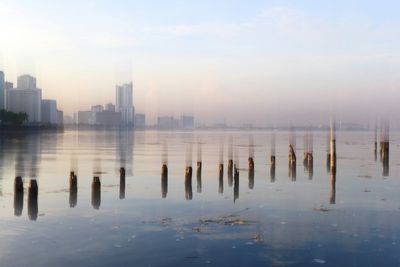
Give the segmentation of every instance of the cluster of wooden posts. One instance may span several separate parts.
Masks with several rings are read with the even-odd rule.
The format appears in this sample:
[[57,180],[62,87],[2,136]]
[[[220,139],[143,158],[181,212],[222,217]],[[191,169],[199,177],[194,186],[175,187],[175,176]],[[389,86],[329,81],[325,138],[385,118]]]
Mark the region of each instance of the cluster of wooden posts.
[[[334,128],[330,134],[330,143],[327,155],[327,169],[330,174],[330,203],[335,205],[336,191],[336,170],[337,166],[336,145],[336,138]],[[36,179],[30,179],[28,189],[28,215],[31,220],[36,220],[38,216],[38,185]],[[227,163],[227,168],[228,186],[233,187],[234,197],[234,203],[239,197],[239,169],[237,163],[230,158]],[[23,181],[21,176],[16,176],[14,183],[14,212],[17,217],[22,214],[24,198],[24,190]],[[313,166],[312,135],[305,136],[305,144],[303,164],[305,169],[312,179]],[[99,176],[94,176],[92,182],[91,189],[91,203],[94,209],[99,209],[101,202],[101,182]],[[380,159],[383,164],[383,175],[387,176],[389,172],[389,142],[388,138],[383,138],[380,142]],[[69,202],[71,208],[77,206],[78,182],[78,176],[72,171],[69,178]],[[288,160],[289,164],[289,176],[294,182],[296,179],[296,154],[294,144],[289,142]],[[184,183],[185,189],[185,198],[190,201],[193,197],[192,184],[192,177],[193,171],[192,166],[186,166]],[[168,191],[168,167],[165,162],[161,168],[161,197],[166,199]],[[254,178],[255,166],[253,157],[249,155],[248,162],[248,185],[249,189],[254,189]],[[119,199],[125,199],[126,176],[125,167],[120,167],[120,182]],[[201,194],[202,188],[202,162],[198,160],[196,173],[197,181],[197,192]],[[224,184],[223,180],[224,174],[224,164],[219,162],[218,191],[221,195],[224,191]],[[270,174],[271,182],[275,182],[276,158],[275,154],[271,154],[270,159]],[[377,140],[375,140],[375,146],[374,151],[376,160],[377,150]]]

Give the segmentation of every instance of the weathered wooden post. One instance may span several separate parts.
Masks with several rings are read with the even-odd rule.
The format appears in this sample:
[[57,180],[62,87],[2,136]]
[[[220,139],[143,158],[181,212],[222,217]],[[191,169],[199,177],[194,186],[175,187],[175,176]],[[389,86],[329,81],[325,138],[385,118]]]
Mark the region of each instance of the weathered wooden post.
[[270,180],[272,183],[275,182],[275,178],[276,166],[276,159],[275,155],[274,155],[270,157]]
[[234,191],[233,189],[234,193],[234,203],[239,197],[239,171],[235,163],[234,168]]
[[24,190],[23,185],[23,181],[21,176],[17,176],[14,181],[14,215],[17,216],[21,216],[23,210]]
[[202,191],[202,162],[200,161],[198,161],[197,164],[196,176],[197,180],[197,193],[201,193]]
[[228,162],[228,167],[227,165],[228,169],[227,171],[228,179],[228,186],[231,187],[232,187],[233,183],[233,159],[229,159]]
[[92,185],[92,191],[91,200],[93,208],[97,210],[99,209],[101,202],[101,182],[99,177],[98,176],[94,176],[93,178]]
[[335,123],[332,119],[331,124],[331,129],[330,146],[330,160],[331,172],[333,167],[334,168],[336,172],[336,142]]
[[121,167],[120,170],[120,182],[119,193],[119,197],[120,199],[124,199],[125,197],[126,181],[126,172],[124,167]]
[[168,189],[168,168],[166,164],[163,164],[161,170],[161,192],[162,198],[166,198],[167,197]]
[[249,189],[253,189],[254,187],[254,161],[252,157],[249,157],[248,160],[248,173],[249,185],[248,183]]
[[37,220],[38,214],[38,187],[37,182],[35,179],[31,179],[29,184],[28,193],[28,216],[30,220]]
[[296,156],[295,151],[292,145],[293,144],[289,144],[289,177],[293,178],[292,179],[292,181],[296,181]]
[[193,195],[192,188],[192,168],[191,166],[187,166],[185,172],[185,196],[186,200],[192,200]]
[[221,195],[222,194],[224,189],[223,186],[223,167],[224,167],[222,163],[220,163],[219,166],[219,182],[218,191]]
[[69,185],[69,204],[71,208],[74,208],[77,204],[77,190],[78,192],[77,183],[77,177],[73,171],[70,172]]

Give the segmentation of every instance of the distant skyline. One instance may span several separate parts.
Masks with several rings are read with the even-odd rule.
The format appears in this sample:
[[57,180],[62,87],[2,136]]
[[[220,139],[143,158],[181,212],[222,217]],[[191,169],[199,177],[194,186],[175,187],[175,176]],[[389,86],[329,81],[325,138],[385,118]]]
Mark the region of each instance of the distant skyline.
[[400,93],[400,1],[301,1],[240,1],[236,0],[204,1],[102,1],[41,1],[3,0],[0,4],[0,70],[4,71],[5,79],[14,83],[20,74],[31,74],[37,78],[37,86],[43,89],[43,99],[56,99],[58,107],[68,115],[79,110],[87,110],[93,105],[115,102],[115,85],[133,81],[134,106],[137,113],[145,113],[148,124],[155,124],[158,115],[193,114],[197,122],[211,124],[225,121],[229,124],[251,123],[256,125],[297,123],[301,124],[326,122],[330,114],[335,113],[338,120],[365,122],[379,116],[398,118]]

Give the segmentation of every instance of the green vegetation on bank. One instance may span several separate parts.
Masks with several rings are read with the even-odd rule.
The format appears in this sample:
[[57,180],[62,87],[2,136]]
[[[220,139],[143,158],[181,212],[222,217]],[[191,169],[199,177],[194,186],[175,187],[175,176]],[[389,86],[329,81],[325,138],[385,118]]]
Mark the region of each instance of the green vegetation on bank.
[[0,109],[0,125],[5,125],[20,126],[27,122],[28,122],[28,115],[25,113],[21,113],[23,112],[16,113],[2,109],[1,111]]

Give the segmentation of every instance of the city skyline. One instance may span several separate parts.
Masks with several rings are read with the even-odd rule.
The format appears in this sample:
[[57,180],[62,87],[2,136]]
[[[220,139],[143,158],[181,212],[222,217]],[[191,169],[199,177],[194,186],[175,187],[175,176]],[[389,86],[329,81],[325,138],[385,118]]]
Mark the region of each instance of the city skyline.
[[[396,101],[400,96],[399,64],[400,42],[398,31],[400,21],[396,13],[400,4],[395,1],[385,1],[377,5],[372,1],[338,1],[334,3],[310,5],[309,1],[251,1],[245,5],[239,1],[164,2],[158,1],[147,3],[136,1],[122,4],[109,1],[54,3],[42,1],[3,1],[1,12],[0,68],[6,73],[6,80],[28,72],[40,81],[38,87],[45,88],[43,99],[58,99],[59,106],[69,115],[88,108],[95,103],[108,103],[113,98],[115,85],[132,81],[134,85],[134,107],[146,115],[150,123],[156,123],[158,116],[165,115],[193,114],[203,123],[213,124],[225,121],[230,124],[249,122],[258,125],[297,122],[301,124],[325,121],[333,112],[341,119],[366,122],[370,118],[382,116],[396,118],[399,109]],[[76,12],[80,14],[72,21],[69,17]]]

